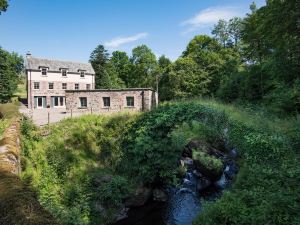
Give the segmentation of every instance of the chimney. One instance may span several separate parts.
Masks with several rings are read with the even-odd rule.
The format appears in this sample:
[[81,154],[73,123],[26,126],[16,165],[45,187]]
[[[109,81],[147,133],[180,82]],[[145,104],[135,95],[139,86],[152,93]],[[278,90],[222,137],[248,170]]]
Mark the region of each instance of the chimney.
[[26,54],[26,57],[29,58],[31,57],[31,54],[29,50]]

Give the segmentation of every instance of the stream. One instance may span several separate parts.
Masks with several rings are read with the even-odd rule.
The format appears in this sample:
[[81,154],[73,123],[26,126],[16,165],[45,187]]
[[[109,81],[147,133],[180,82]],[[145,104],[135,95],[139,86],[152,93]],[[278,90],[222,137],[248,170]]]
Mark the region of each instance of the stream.
[[220,179],[201,192],[197,191],[197,186],[199,179],[196,172],[189,169],[186,173],[179,187],[169,187],[165,188],[169,198],[167,202],[156,202],[152,200],[140,207],[130,209],[127,218],[120,220],[112,225],[191,225],[193,221],[202,210],[202,201],[214,201],[222,195],[222,191],[229,186],[231,183],[233,173],[236,173],[236,163],[231,161],[232,162],[227,163]]

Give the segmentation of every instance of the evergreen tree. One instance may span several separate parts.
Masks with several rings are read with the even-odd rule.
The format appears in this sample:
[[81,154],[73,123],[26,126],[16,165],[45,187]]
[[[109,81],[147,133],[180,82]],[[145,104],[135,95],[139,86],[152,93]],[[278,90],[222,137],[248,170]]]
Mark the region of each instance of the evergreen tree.
[[110,88],[110,79],[109,74],[106,68],[109,60],[109,54],[103,45],[98,45],[95,49],[91,54],[90,56],[90,60],[89,60],[95,72],[95,82],[96,88]]

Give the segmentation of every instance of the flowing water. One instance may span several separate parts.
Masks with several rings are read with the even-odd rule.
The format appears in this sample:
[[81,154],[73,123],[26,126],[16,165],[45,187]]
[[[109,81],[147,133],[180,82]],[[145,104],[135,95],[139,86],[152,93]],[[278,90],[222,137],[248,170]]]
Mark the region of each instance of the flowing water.
[[168,202],[164,203],[151,201],[141,207],[130,209],[127,218],[114,223],[114,225],[191,225],[196,216],[202,211],[202,201],[213,201],[220,197],[222,193],[222,190],[230,185],[230,181],[228,177],[232,171],[236,172],[235,169],[236,165],[231,163],[227,165],[220,179],[213,185],[204,191],[199,193],[197,190],[197,184],[198,178],[192,171],[188,171],[180,186],[181,187],[170,187],[166,188],[169,198]]

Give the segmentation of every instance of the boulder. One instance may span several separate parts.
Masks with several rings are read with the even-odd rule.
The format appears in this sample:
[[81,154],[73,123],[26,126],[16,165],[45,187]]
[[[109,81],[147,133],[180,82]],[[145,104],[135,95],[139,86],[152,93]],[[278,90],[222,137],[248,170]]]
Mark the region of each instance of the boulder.
[[228,156],[233,159],[236,159],[238,157],[238,153],[236,148],[234,148],[230,150]]
[[114,219],[115,217],[114,221],[116,222],[120,220],[124,219],[128,217],[128,214],[129,208],[124,207],[122,208],[115,214]]
[[226,177],[226,178],[231,180],[234,179],[234,178],[238,172],[238,167],[235,161],[231,161],[229,162],[228,162],[225,171],[224,169],[224,173]]
[[223,172],[222,170],[211,168],[209,168],[204,165],[198,160],[194,160],[194,164],[196,169],[197,170],[205,177],[211,181],[217,181],[219,179]]
[[209,187],[212,183],[210,180],[204,178],[200,178],[197,182],[197,184],[196,188],[198,192],[200,192],[204,190]]
[[150,187],[146,187],[142,186],[141,187],[137,187],[134,192],[125,202],[125,206],[128,207],[136,207],[144,205],[149,199],[151,197],[152,193],[152,189]]
[[164,190],[156,188],[156,189],[153,190],[153,200],[156,201],[166,202],[168,200],[168,196],[166,192]]
[[192,156],[192,149],[187,146],[185,147],[184,148],[184,149],[182,153],[182,157],[187,157],[191,158]]

